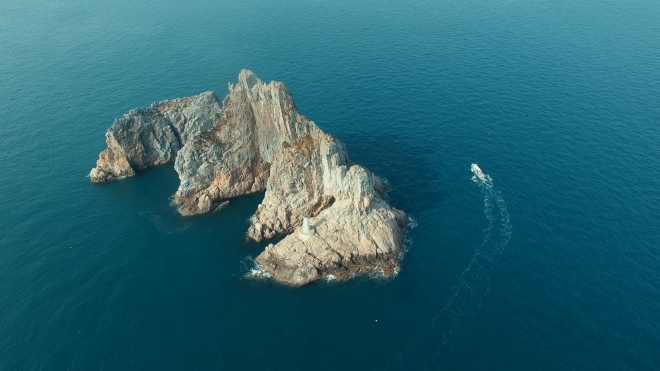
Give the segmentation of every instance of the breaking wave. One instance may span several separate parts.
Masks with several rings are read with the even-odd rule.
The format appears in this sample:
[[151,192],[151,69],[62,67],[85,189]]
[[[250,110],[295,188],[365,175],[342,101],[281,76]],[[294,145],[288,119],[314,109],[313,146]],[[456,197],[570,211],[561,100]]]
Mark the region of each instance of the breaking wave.
[[269,273],[264,271],[262,266],[256,262],[253,258],[249,257],[245,257],[241,262],[242,272],[240,279],[259,280],[268,279],[273,276]]

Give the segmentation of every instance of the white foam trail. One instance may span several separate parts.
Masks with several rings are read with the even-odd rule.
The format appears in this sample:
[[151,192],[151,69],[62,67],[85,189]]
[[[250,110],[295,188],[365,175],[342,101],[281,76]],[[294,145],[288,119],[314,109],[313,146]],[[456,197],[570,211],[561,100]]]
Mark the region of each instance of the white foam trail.
[[398,355],[398,363],[404,365],[412,361],[403,359],[415,351],[418,355],[420,350],[430,356],[424,361],[424,369],[432,369],[440,366],[437,361],[439,357],[446,358],[452,351],[452,347],[455,341],[461,333],[468,325],[470,320],[482,303],[483,299],[490,290],[490,274],[501,256],[511,237],[511,226],[509,214],[502,194],[495,189],[491,176],[486,175],[484,181],[475,176],[471,179],[478,183],[484,195],[484,213],[488,220],[488,227],[484,230],[485,234],[481,244],[476,248],[472,258],[467,267],[461,274],[458,284],[452,289],[452,293],[444,307],[436,314],[425,337],[408,346],[406,350]]
[[477,180],[484,193],[484,213],[488,220],[488,226],[485,230],[485,235],[483,241],[475,251],[472,259],[461,275],[458,284],[453,288],[452,293],[444,308],[437,314],[433,321],[433,327],[437,327],[442,320],[448,328],[442,335],[442,345],[437,353],[442,356],[451,351],[452,343],[467,326],[469,320],[475,313],[490,289],[490,274],[495,266],[508,243],[511,235],[511,226],[510,219],[505,202],[500,193],[495,188],[489,175],[486,180]]

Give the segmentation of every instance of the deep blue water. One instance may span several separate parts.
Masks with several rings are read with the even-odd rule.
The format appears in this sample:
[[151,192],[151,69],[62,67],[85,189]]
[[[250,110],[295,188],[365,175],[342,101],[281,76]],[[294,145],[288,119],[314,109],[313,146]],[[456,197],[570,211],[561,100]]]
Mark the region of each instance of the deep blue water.
[[[576,0],[357,1],[193,2],[3,0],[0,9],[0,370],[333,370],[422,369],[459,370],[660,370],[660,1]],[[285,81],[301,112],[346,143],[352,159],[390,181],[390,204],[409,212],[418,226],[408,231],[408,248],[398,277],[385,281],[366,277],[345,283],[317,283],[300,289],[242,278],[264,246],[244,242],[247,220],[263,195],[240,197],[219,213],[190,218],[179,217],[168,201],[179,181],[171,165],[151,169],[129,179],[95,186],[86,178],[104,145],[104,132],[123,112],[152,102],[212,90],[223,96],[241,68],[250,68],[264,80]],[[470,163],[477,162],[493,179],[493,188],[471,182]]]

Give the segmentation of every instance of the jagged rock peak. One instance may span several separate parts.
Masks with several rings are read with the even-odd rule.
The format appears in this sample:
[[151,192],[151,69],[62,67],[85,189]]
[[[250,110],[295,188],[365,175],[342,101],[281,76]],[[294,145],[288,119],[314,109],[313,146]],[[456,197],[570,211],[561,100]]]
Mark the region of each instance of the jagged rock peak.
[[181,182],[174,199],[182,215],[192,215],[205,213],[211,211],[226,199],[241,195],[265,190],[271,164],[285,142],[289,142],[319,130],[316,125],[298,112],[290,92],[283,83],[274,81],[266,84],[248,70],[241,70],[236,84],[229,84],[229,93],[223,102],[223,107],[220,117],[213,127],[183,146],[175,163],[175,168],[179,175]]
[[[241,70],[236,84],[228,83],[229,93],[221,103],[216,95],[210,92],[187,98],[158,102],[146,108],[133,110],[114,122],[106,134],[107,149],[101,152],[96,167],[89,173],[92,182],[101,182],[135,174],[136,170],[172,161],[181,181],[173,200],[182,216],[207,213],[226,203],[228,199],[257,191],[267,191],[248,228],[247,236],[258,242],[280,235],[288,235],[276,244],[270,244],[256,259],[259,274],[293,285],[303,285],[325,277],[348,278],[357,273],[376,269],[388,276],[397,270],[403,242],[403,229],[409,223],[406,213],[389,206],[384,199],[385,184],[367,169],[350,161],[344,144],[332,135],[324,133],[311,121],[298,112],[290,92],[283,83],[276,81],[265,83],[249,70]],[[316,232],[301,239],[297,231],[306,216]]]

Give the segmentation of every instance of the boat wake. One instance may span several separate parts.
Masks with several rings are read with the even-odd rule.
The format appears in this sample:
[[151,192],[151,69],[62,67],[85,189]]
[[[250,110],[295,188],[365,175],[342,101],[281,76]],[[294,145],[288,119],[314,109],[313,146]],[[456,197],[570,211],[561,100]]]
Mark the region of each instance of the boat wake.
[[484,213],[488,221],[488,227],[484,230],[485,234],[481,244],[476,248],[471,260],[460,276],[458,284],[452,289],[452,293],[445,305],[435,316],[425,338],[415,346],[410,347],[403,353],[399,354],[399,363],[403,365],[410,364],[411,359],[405,360],[410,354],[404,354],[412,352],[418,355],[425,357],[423,369],[433,369],[441,366],[438,358],[445,359],[453,352],[453,346],[460,335],[464,331],[482,303],[483,298],[487,295],[490,289],[490,275],[492,271],[509,242],[511,235],[511,224],[509,214],[504,200],[500,192],[495,189],[492,179],[473,163],[472,170],[476,175],[471,179],[480,186],[484,197]]
[[482,303],[482,299],[486,296],[490,289],[490,274],[500,258],[510,239],[511,233],[511,224],[509,214],[504,200],[500,192],[495,189],[491,177],[480,172],[473,179],[482,189],[484,196],[484,213],[488,220],[488,227],[484,230],[485,234],[483,241],[477,248],[468,266],[462,273],[458,284],[452,289],[452,294],[445,306],[435,317],[432,326],[436,328],[440,326],[447,328],[442,335],[442,345],[438,353],[442,355],[451,352],[453,342],[467,326],[470,320]]

